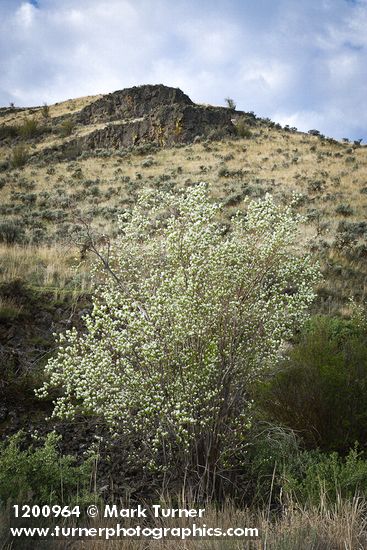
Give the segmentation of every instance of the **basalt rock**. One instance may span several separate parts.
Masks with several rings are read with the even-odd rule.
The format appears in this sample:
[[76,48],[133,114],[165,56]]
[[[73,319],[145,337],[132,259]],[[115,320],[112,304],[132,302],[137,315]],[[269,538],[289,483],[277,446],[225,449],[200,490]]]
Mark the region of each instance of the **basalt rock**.
[[144,86],[134,87],[115,92],[104,96],[98,100],[82,109],[77,118],[77,122],[83,124],[90,124],[120,120],[124,120],[133,119],[146,116],[156,109],[163,106],[179,106],[194,105],[190,98],[179,89],[160,85],[142,85]]
[[192,143],[196,139],[220,139],[234,135],[236,130],[232,119],[240,114],[225,108],[205,106],[195,104],[181,90],[160,85],[146,85],[127,89],[103,96],[98,100],[82,109],[75,119],[76,124],[86,126],[94,124],[99,126],[85,135],[73,139],[62,145],[59,150],[65,154],[72,149],[80,151],[88,151],[98,149],[116,149],[132,147],[149,143],[159,146],[172,146],[176,144]]
[[114,148],[129,147],[146,143],[153,143],[160,146],[171,146],[177,143],[191,143],[197,137],[216,139],[232,135],[236,132],[231,120],[230,114],[223,109],[209,108],[202,108],[195,106],[160,106],[148,115],[133,120],[107,125],[104,129],[99,129],[82,138],[83,149]]

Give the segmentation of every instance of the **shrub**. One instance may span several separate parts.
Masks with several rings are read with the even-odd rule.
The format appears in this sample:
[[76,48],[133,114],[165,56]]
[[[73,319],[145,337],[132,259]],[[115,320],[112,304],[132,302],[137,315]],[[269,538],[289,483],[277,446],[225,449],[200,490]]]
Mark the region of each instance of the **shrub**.
[[315,181],[310,181],[308,184],[308,192],[310,193],[314,192],[315,193],[320,193],[324,190],[325,184],[326,183],[322,180],[313,180]]
[[4,124],[0,126],[0,140],[8,138],[14,138],[18,136],[18,127],[14,125],[4,125]]
[[24,449],[24,434],[19,433],[9,438],[7,442],[0,442],[0,503],[5,504],[9,501],[19,504],[23,501],[44,504],[50,503],[63,504],[79,500],[91,498],[89,490],[89,481],[93,468],[93,458],[88,459],[82,465],[78,466],[74,457],[69,455],[62,455],[58,449],[58,443],[61,438],[54,433],[48,434],[41,446],[40,442]]
[[107,271],[95,292],[93,313],[84,317],[87,329],[85,335],[73,329],[60,336],[58,354],[48,362],[46,369],[47,380],[38,395],[46,395],[51,388],[63,386],[63,395],[55,403],[54,415],[70,417],[78,411],[100,416],[131,445],[130,466],[162,471],[180,481],[191,474],[202,489],[210,483],[217,470],[229,468],[243,447],[245,434],[251,421],[249,394],[250,382],[263,376],[266,369],[276,361],[284,341],[307,316],[306,310],[315,296],[312,288],[318,277],[318,269],[307,256],[295,251],[299,219],[290,209],[275,205],[271,197],[249,204],[246,218],[239,215],[232,219],[231,229],[225,236],[217,219],[219,206],[210,202],[204,184],[199,184],[180,194],[147,192],[141,196],[132,212],[119,218],[120,236],[112,247],[106,238],[106,258],[96,249],[89,235],[89,243],[102,259]]
[[70,136],[74,130],[75,124],[71,119],[66,119],[60,124],[59,129],[59,133],[62,138],[64,138]]
[[23,145],[21,144],[13,148],[10,160],[10,163],[12,168],[21,168],[26,164],[29,157],[28,149]]
[[0,223],[0,243],[12,244],[24,242],[25,236],[23,228],[19,222],[19,220],[15,221],[6,221]]
[[268,418],[298,432],[308,447],[319,447],[324,450],[346,452],[357,440],[364,447],[367,439],[367,411],[365,405],[365,399],[367,384],[367,336],[365,328],[353,320],[348,321],[322,316],[314,317],[300,338],[299,342],[290,352],[278,373],[260,387],[259,398],[261,407],[267,414]]
[[[286,484],[287,474],[297,471],[301,453],[297,437],[292,431],[268,424],[258,423],[251,432],[248,441],[241,479],[241,484],[246,495],[245,500],[246,504],[259,505],[269,504],[269,497],[273,505],[278,505]],[[302,479],[300,473],[298,479]]]
[[[0,295],[0,321],[5,319],[6,320],[13,320],[21,316],[23,312],[23,307],[19,304],[17,302],[14,298],[4,298]],[[7,383],[6,377],[2,377],[2,382],[3,388]]]
[[236,126],[236,130],[237,134],[240,138],[244,138],[249,139],[252,137],[252,133],[250,129],[249,128],[248,123],[244,117],[242,117],[237,121]]
[[35,189],[36,185],[34,181],[28,181],[25,177],[24,179],[23,177],[18,180],[18,187],[27,191],[29,191]]
[[37,120],[33,118],[29,119],[25,119],[22,124],[19,128],[19,134],[22,138],[26,139],[30,139],[35,137],[39,134],[41,130],[39,126],[39,124]]
[[72,161],[76,160],[82,153],[83,151],[82,146],[80,142],[71,142],[69,143],[68,143],[63,152],[63,157],[65,160]]
[[359,222],[348,222],[344,220],[338,223],[335,244],[336,248],[349,248],[355,244],[360,237],[365,238],[367,234],[367,223],[363,221]]
[[153,157],[147,157],[141,164],[142,167],[144,168],[148,168],[156,164],[156,163]]
[[227,166],[223,166],[219,169],[218,173],[218,177],[222,178],[223,177],[229,177],[230,175],[230,171],[228,167]]
[[344,216],[352,216],[354,212],[353,208],[348,204],[340,204],[335,208],[335,212]]
[[43,118],[46,120],[48,120],[50,117],[50,110],[48,104],[45,102],[43,105],[41,110]]
[[225,165],[224,165],[219,169],[218,173],[218,177],[222,178],[223,177],[227,177],[225,178],[231,177],[236,178],[234,177],[240,178],[243,176],[243,172],[242,169],[236,170],[231,170]]
[[367,497],[367,461],[363,453],[354,448],[350,450],[345,458],[335,452],[328,454],[317,451],[306,451],[299,454],[296,459],[285,463],[284,478],[284,490],[298,502],[304,505],[318,505],[321,501],[336,504],[341,498],[351,500],[357,496]]
[[292,430],[286,430],[278,426],[259,423],[252,432],[247,447],[245,468],[242,474],[242,485],[246,493],[246,503],[259,504],[269,503],[269,497],[273,507],[292,501],[302,506],[317,506],[322,502],[329,505],[338,503],[340,499],[351,500],[357,496],[367,498],[367,460],[365,454],[356,447],[349,449],[345,457],[335,452],[328,453],[317,450],[303,450],[299,439]]
[[246,193],[242,192],[237,192],[239,193],[233,193],[223,199],[223,206],[228,207],[235,206],[244,200]]

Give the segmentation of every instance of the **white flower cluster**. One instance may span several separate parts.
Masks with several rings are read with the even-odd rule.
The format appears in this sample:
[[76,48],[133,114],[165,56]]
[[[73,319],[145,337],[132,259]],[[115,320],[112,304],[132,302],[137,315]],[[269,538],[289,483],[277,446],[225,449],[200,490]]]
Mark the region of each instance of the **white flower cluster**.
[[117,277],[103,280],[95,292],[93,312],[85,317],[86,333],[80,334],[74,329],[60,335],[58,353],[46,364],[47,381],[38,394],[46,394],[52,388],[63,388],[63,395],[56,401],[54,415],[69,417],[79,411],[100,415],[111,425],[113,431],[139,442],[134,459],[149,467],[169,466],[177,462],[179,449],[180,460],[217,463],[231,453],[247,427],[251,408],[248,397],[248,385],[276,362],[284,342],[307,317],[307,310],[315,295],[313,289],[319,278],[319,269],[309,256],[297,251],[299,219],[289,208],[278,207],[270,197],[249,204],[246,217],[236,216],[229,231],[224,237],[218,220],[218,206],[209,200],[205,184],[200,184],[179,195],[145,192],[129,216],[122,216],[118,221],[121,233],[110,254],[110,266]]

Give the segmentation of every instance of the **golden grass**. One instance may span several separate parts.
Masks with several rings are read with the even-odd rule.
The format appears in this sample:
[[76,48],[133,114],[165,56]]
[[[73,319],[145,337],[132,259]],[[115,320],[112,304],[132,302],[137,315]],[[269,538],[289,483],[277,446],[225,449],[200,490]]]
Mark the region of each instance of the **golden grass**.
[[[101,95],[92,95],[68,100],[49,105],[49,115],[51,119],[68,114],[72,114],[79,111],[86,106],[94,102],[103,96]],[[42,109],[42,102],[40,102],[40,106],[23,109],[22,111],[15,111],[7,113],[0,117],[0,124],[4,124],[8,125],[15,124],[13,125],[21,124],[25,118],[34,118],[38,120],[43,120]]]
[[[240,527],[257,528],[259,532],[259,539],[251,541],[227,539],[185,540],[132,541],[122,539],[108,542],[96,541],[85,541],[76,543],[75,548],[79,550],[94,550],[107,548],[113,550],[144,550],[148,548],[156,550],[242,550],[246,549],[261,550],[354,550],[366,548],[367,539],[366,522],[366,503],[357,498],[350,501],[339,500],[335,506],[325,507],[322,502],[319,507],[309,508],[292,506],[284,510],[282,515],[275,517],[269,517],[267,511],[239,510],[228,503],[221,512],[217,510],[212,506],[206,506],[205,521],[196,521],[197,525],[204,522],[207,526],[220,527],[224,530],[230,527]],[[163,524],[158,522],[156,526],[177,526],[177,520],[163,520]]]
[[[98,211],[99,206],[116,206],[121,209],[132,203],[139,190],[147,186],[154,187],[161,176],[167,176],[178,187],[184,187],[192,182],[207,181],[212,196],[219,201],[246,193],[246,187],[255,190],[255,197],[266,191],[272,193],[277,200],[288,203],[293,192],[301,193],[305,199],[300,211],[306,213],[312,208],[319,213],[319,220],[311,221],[303,233],[316,241],[333,242],[339,222],[343,220],[358,221],[365,219],[367,204],[367,194],[360,191],[366,187],[367,147],[354,148],[352,144],[330,143],[309,135],[268,128],[254,127],[251,139],[225,140],[220,142],[200,143],[169,149],[162,148],[146,155],[133,152],[121,157],[117,153],[105,158],[94,156],[70,162],[56,162],[51,164],[53,172],[49,171],[50,165],[27,164],[22,170],[14,170],[3,174],[7,181],[0,191],[0,201],[10,202],[12,191],[19,191],[18,183],[22,177],[36,185],[32,192],[37,194],[43,191],[53,192],[58,185],[68,196],[79,190],[81,197],[75,205],[83,212],[90,210],[93,203],[97,206],[92,223],[103,231],[113,226],[113,220],[106,220]],[[97,180],[100,194],[92,204],[83,185],[84,179]],[[92,98],[80,98],[71,106],[67,101],[60,105],[60,109],[78,108],[87,101],[96,100],[96,96]],[[353,211],[349,217],[335,211],[339,204],[350,205]],[[53,136],[48,136],[36,147],[44,147],[62,140]],[[226,206],[225,217],[229,218],[232,212],[243,207],[241,202]],[[104,125],[75,128],[75,135],[84,134]],[[219,173],[224,166],[232,173],[227,177],[220,177]],[[110,187],[120,190],[111,196],[103,196]],[[322,190],[312,190],[312,184],[318,181],[322,182]],[[49,235],[52,235],[57,225],[48,221]],[[51,266],[46,280],[57,279]],[[77,167],[81,169],[81,179],[74,178],[73,173]],[[9,156],[9,149],[0,148],[0,155]],[[145,163],[147,155],[154,161],[150,166]],[[50,263],[54,262],[51,254]]]
[[[231,504],[226,504],[221,511],[210,505],[206,505],[203,519],[180,520],[161,518],[149,524],[149,527],[168,527],[187,526],[195,522],[199,526],[204,524],[208,527],[219,527],[225,530],[231,527],[250,528],[258,528],[259,538],[251,540],[231,538],[223,539],[208,538],[187,540],[183,541],[178,538],[155,540],[134,540],[124,539],[104,541],[94,540],[90,537],[83,540],[69,539],[51,544],[47,547],[52,549],[71,548],[78,550],[98,550],[102,549],[117,550],[240,550],[250,549],[255,550],[357,550],[367,548],[366,502],[357,497],[350,501],[340,500],[333,506],[327,506],[321,499],[319,507],[309,508],[292,505],[277,515],[270,515],[266,510],[260,511],[236,508]],[[125,527],[142,524],[142,520],[98,520],[90,523],[88,527],[112,527],[118,522]],[[13,544],[7,537],[7,514],[4,510],[0,519],[0,525],[5,543],[2,550],[11,550]],[[62,520],[57,523],[71,528],[72,523],[68,520]],[[42,548],[34,542],[33,549]]]
[[27,282],[32,286],[51,288],[72,288],[77,287],[81,292],[89,290],[90,284],[88,269],[85,265],[77,269],[78,261],[78,253],[76,249],[66,248],[58,246],[7,246],[3,244],[0,247],[0,283],[5,283],[11,281],[20,279]]
[[[322,145],[317,138],[300,134],[289,134],[274,130],[266,130],[257,139],[217,142],[212,144],[209,152],[201,144],[175,149],[162,149],[153,155],[156,164],[148,168],[142,167],[143,157],[134,154],[123,160],[114,156],[107,158],[90,158],[77,162],[87,178],[98,177],[113,181],[117,165],[122,169],[121,175],[133,178],[139,171],[146,179],[164,173],[168,174],[181,167],[183,175],[175,180],[179,183],[191,178],[205,180],[210,184],[214,195],[223,196],[229,191],[225,188],[229,181],[218,177],[219,167],[224,164],[231,170],[243,170],[243,180],[260,179],[274,181],[275,193],[295,191],[307,192],[307,179],[326,179],[324,192],[339,192],[339,201],[344,199],[352,203],[357,210],[356,214],[363,214],[367,201],[360,193],[360,189],[365,183],[365,169],[367,165],[367,148],[357,148],[353,153],[357,161],[351,166],[346,165],[345,160],[349,145]],[[46,188],[45,169],[27,165],[22,172],[26,177],[36,172],[40,190]],[[65,141],[53,136],[40,143],[39,147],[47,146]],[[77,129],[75,135],[84,135],[105,124]],[[65,163],[55,163],[56,175],[65,174]],[[340,184],[336,186],[331,180],[340,177]],[[340,157],[330,156],[340,151],[344,155]],[[226,161],[222,159],[229,155],[233,155],[233,159]],[[316,195],[312,200],[316,204],[321,201]],[[310,152],[310,146],[316,146],[316,152]],[[326,156],[318,160],[318,153]],[[292,158],[298,158],[297,163],[292,163]]]
[[67,114],[71,114],[75,112],[79,112],[83,108],[92,103],[93,103],[102,97],[100,93],[99,95],[94,95],[84,96],[79,98],[71,99],[51,105],[50,106],[50,117],[58,117]]

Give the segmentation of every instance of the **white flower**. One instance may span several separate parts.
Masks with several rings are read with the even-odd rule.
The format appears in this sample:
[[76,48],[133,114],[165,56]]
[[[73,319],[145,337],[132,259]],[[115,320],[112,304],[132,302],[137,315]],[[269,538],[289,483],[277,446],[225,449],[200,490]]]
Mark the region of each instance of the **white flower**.
[[[249,202],[246,219],[235,217],[230,231],[223,237],[217,219],[219,207],[209,201],[205,184],[201,184],[180,195],[145,192],[130,215],[119,216],[120,235],[111,249],[111,266],[120,283],[103,278],[95,293],[93,311],[85,317],[86,332],[79,334],[73,329],[60,336],[58,353],[46,365],[47,381],[38,393],[43,397],[51,388],[63,386],[63,396],[57,399],[53,415],[71,416],[79,410],[103,416],[113,431],[139,440],[142,466],[156,469],[158,456],[164,451],[166,466],[175,461],[177,445],[189,455],[200,439],[203,449],[210,439],[207,434],[216,433],[219,452],[224,456],[240,444],[243,432],[251,425],[251,405],[247,397],[248,384],[263,375],[264,371],[278,360],[285,340],[307,317],[307,309],[316,295],[313,289],[319,277],[319,270],[310,257],[297,251],[299,216],[294,216],[290,208],[278,207],[268,194],[263,201]],[[164,219],[165,223],[151,224],[151,218]],[[95,266],[96,276],[101,274]]]

